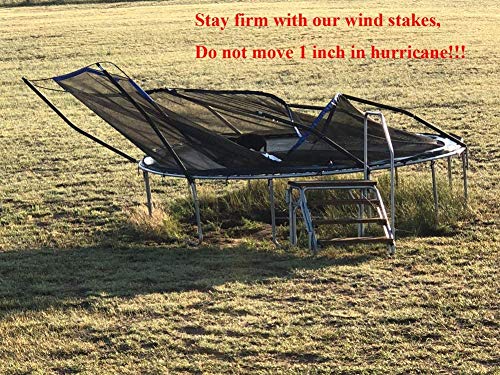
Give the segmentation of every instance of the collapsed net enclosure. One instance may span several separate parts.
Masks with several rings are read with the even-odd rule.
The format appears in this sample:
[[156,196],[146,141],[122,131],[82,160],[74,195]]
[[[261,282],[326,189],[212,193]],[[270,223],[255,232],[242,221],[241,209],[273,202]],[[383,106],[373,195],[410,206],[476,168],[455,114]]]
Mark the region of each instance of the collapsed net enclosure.
[[[364,113],[359,110],[344,96],[339,94],[317,115],[311,114],[311,108],[289,105],[283,100],[271,94],[253,91],[226,91],[160,88],[145,91],[123,72],[112,74],[97,65],[87,67],[71,73],[53,78],[56,83],[80,101],[154,160],[155,168],[172,174],[205,176],[218,175],[228,176],[232,175],[275,174],[306,171],[318,172],[336,169],[362,167],[363,151]],[[396,158],[410,158],[439,149],[443,143],[434,138],[405,131],[389,128]],[[389,160],[389,150],[382,125],[376,121],[368,120],[368,158],[370,166]]]

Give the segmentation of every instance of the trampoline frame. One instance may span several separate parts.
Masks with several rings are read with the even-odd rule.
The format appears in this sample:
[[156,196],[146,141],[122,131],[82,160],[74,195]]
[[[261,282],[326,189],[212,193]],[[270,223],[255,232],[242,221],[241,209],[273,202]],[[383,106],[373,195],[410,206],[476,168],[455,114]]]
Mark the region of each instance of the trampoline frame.
[[[202,223],[196,184],[196,180],[249,180],[268,180],[268,185],[271,217],[272,241],[276,245],[280,246],[276,236],[277,231],[276,226],[276,222],[274,188],[273,179],[282,179],[316,177],[349,174],[362,173],[366,176],[366,168],[348,168],[340,170],[328,170],[316,172],[312,172],[277,174],[213,176],[192,176],[192,181],[188,181],[188,186],[191,192],[195,213],[195,217],[197,226],[198,240],[199,245],[203,240]],[[369,167],[368,178],[372,172],[389,169],[391,174],[391,190],[390,194],[391,222],[394,238],[396,234],[396,229],[394,224],[395,218],[395,193],[398,183],[398,168],[430,162],[433,194],[436,222],[439,216],[438,195],[435,167],[435,163],[440,159],[447,159],[447,173],[449,186],[452,187],[452,157],[456,156],[460,158],[462,162],[463,179],[464,201],[464,205],[468,205],[468,179],[467,174],[468,162],[467,147],[461,146],[450,152],[432,157],[427,157],[404,162],[399,162],[395,159],[391,168],[391,164],[386,164]],[[138,164],[138,168],[142,171],[145,185],[147,202],[146,203],[149,215],[152,215],[153,206],[149,174],[158,175],[162,177],[185,178],[182,174],[170,173],[152,169],[144,163],[144,157]]]
[[[209,90],[187,89],[187,91],[217,92],[245,94],[257,94],[271,97],[284,105],[288,112],[290,121],[259,111],[258,115],[295,128],[300,127],[320,137],[330,145],[356,162],[359,167],[352,167],[335,169],[330,167],[319,168],[298,172],[264,174],[266,173],[218,175],[194,175],[189,172],[175,151],[148,115],[109,72],[100,64],[110,64],[117,69],[135,85],[131,78],[121,69],[113,63],[107,62],[100,62],[88,66],[96,65],[101,71],[131,103],[135,106],[155,132],[167,150],[175,160],[182,172],[154,169],[145,163],[146,156],[139,161],[129,155],[81,129],[72,122],[43,94],[33,82],[42,80],[35,80],[31,81],[22,76],[22,80],[33,91],[68,125],[76,131],[124,158],[129,162],[138,163],[138,168],[142,170],[146,192],[147,208],[151,216],[153,207],[149,174],[156,174],[164,177],[187,178],[193,201],[198,235],[198,243],[202,243],[203,235],[199,202],[195,180],[240,180],[267,179],[268,183],[271,217],[272,239],[275,244],[279,245],[276,236],[276,224],[274,188],[273,179],[326,176],[340,174],[363,173],[365,179],[369,179],[371,172],[377,170],[389,169],[391,176],[391,220],[393,233],[395,233],[394,223],[395,215],[394,195],[397,184],[397,169],[406,166],[430,162],[433,190],[433,195],[436,219],[439,217],[438,197],[435,166],[437,160],[447,158],[448,176],[449,185],[452,185],[452,156],[461,157],[462,163],[464,199],[464,205],[468,204],[468,184],[467,180],[468,154],[467,146],[462,139],[441,129],[409,111],[396,107],[348,95],[342,94],[346,99],[408,116],[439,135],[421,134],[441,141],[449,146],[454,146],[449,152],[436,154],[439,149],[435,149],[419,155],[401,158],[395,158],[390,135],[383,114],[379,111],[368,111],[364,113],[364,157],[362,161],[333,141],[320,133],[315,131],[313,126],[306,126],[294,122],[290,108],[322,111],[318,119],[331,110],[332,106],[338,95],[328,103],[326,107],[301,104],[289,104],[275,95],[259,91],[241,90]],[[379,161],[375,164],[370,164],[368,160],[367,135],[367,124],[369,116],[378,116],[381,120],[390,154],[390,161]],[[137,84],[137,90],[141,90],[141,94],[161,113],[166,116],[162,110],[148,94],[160,90],[168,90],[163,88],[144,91]]]

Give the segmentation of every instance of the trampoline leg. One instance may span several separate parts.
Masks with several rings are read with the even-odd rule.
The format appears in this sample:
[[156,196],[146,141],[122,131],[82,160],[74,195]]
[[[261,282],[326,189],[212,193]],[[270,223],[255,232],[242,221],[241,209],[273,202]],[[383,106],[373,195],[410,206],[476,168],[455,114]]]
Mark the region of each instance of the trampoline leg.
[[436,178],[435,167],[435,160],[434,160],[432,161],[431,162],[431,169],[432,177],[433,193],[434,203],[435,215],[436,223],[437,223],[439,218],[438,205],[438,195]]
[[467,166],[468,162],[467,157],[467,151],[464,151],[462,154],[462,160],[463,176],[464,196],[465,202],[465,206],[469,205],[468,204],[468,190],[467,171]]
[[268,179],[269,196],[270,202],[271,219],[272,233],[272,241],[275,245],[280,246],[280,245],[276,238],[276,224],[275,209],[274,192],[273,179]]
[[197,197],[197,192],[196,185],[194,181],[190,182],[189,183],[193,199],[194,206],[195,212],[195,216],[197,224],[198,238],[198,245],[199,243],[200,245],[203,240],[203,234],[202,229],[200,212],[198,196]]
[[398,168],[394,168],[395,176],[395,186],[398,187],[399,185],[399,177]]
[[451,156],[447,158],[448,174],[448,181],[450,189],[452,188],[452,161]]
[[296,225],[296,209],[294,200],[293,195],[293,191],[291,187],[289,187],[286,194],[287,194],[286,197],[288,205],[289,215],[289,235],[290,245],[295,246],[297,242]]
[[152,216],[152,201],[151,190],[150,185],[149,176],[148,172],[144,171],[143,170],[143,174],[146,192],[147,201],[147,205],[149,216]]

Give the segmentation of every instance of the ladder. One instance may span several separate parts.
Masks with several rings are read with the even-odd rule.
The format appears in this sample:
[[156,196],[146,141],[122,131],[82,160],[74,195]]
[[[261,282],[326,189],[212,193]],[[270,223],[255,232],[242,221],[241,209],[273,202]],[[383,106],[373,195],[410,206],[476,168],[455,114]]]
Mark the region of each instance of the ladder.
[[[308,236],[309,248],[316,254],[319,247],[326,245],[344,245],[362,243],[377,243],[386,244],[389,254],[395,254],[395,241],[394,232],[389,221],[386,210],[379,191],[376,186],[376,182],[368,179],[358,179],[356,180],[312,181],[289,181],[286,197],[289,210],[290,241],[292,245],[297,245],[297,209],[301,210]],[[321,206],[325,207],[328,203],[335,206],[353,205],[358,206],[358,217],[327,218],[323,217],[313,217],[308,204],[307,193],[316,190],[340,190],[349,192],[349,199],[331,199],[327,202],[322,202]],[[358,224],[358,236],[347,238],[318,239],[314,229],[322,225],[351,225]],[[365,236],[365,224],[375,224],[382,227],[385,236]]]

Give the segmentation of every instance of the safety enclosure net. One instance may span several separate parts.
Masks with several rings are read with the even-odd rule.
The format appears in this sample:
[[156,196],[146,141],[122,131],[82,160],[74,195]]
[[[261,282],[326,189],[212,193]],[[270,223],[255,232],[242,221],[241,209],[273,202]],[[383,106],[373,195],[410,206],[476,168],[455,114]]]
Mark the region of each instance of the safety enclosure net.
[[[340,168],[359,167],[363,156],[364,113],[359,110],[343,95],[339,94],[316,116],[311,111],[289,105],[281,99],[271,94],[253,91],[225,91],[159,88],[145,91],[123,72],[111,74],[99,66],[86,68],[52,79],[61,87],[80,101],[154,160],[155,167],[172,173],[198,175],[243,175],[311,171],[323,171]],[[389,128],[396,158],[411,157],[441,147],[440,142],[426,136]],[[375,165],[389,158],[388,146],[382,125],[376,121],[368,120],[368,163]]]

